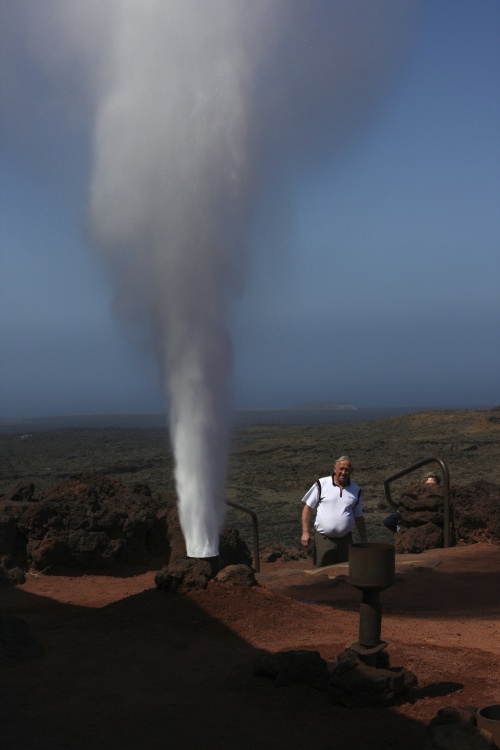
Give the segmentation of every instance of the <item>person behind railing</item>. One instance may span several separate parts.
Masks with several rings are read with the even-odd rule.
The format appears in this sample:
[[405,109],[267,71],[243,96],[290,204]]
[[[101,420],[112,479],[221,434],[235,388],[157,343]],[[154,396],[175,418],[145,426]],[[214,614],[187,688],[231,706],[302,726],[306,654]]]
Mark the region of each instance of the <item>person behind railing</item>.
[[426,476],[424,480],[424,484],[429,485],[440,485],[441,479],[439,475],[433,472],[429,472]]
[[[402,519],[402,514],[398,511],[394,511],[387,516],[383,521],[383,525],[393,533],[397,533],[400,529],[400,523]],[[441,479],[439,475],[433,472],[430,472],[424,477],[423,482],[426,486],[436,486],[440,485]]]
[[333,475],[316,480],[302,500],[304,504],[302,515],[302,531],[301,542],[303,546],[308,547],[310,540],[309,527],[312,510],[316,509],[313,557],[314,567],[320,567],[348,561],[349,545],[353,542],[352,532],[355,526],[363,543],[367,541],[366,525],[363,513],[361,488],[350,479],[353,469],[352,462],[348,456],[342,456],[335,461]]

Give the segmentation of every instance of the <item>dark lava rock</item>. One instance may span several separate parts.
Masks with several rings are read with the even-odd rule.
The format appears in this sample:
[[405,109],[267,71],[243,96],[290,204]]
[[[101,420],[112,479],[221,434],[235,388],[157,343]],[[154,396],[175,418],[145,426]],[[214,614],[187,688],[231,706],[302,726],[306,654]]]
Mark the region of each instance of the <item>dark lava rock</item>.
[[220,570],[215,577],[215,580],[219,583],[226,585],[245,587],[250,587],[258,585],[253,569],[250,566],[242,564],[237,564],[235,565],[229,565]]
[[178,517],[176,498],[172,495],[154,497],[146,484],[127,485],[103,475],[82,473],[73,476],[64,483],[35,494],[33,485],[18,485],[0,499],[0,583],[19,583],[23,577],[23,571],[31,568],[48,573],[88,572],[126,573],[131,571],[157,569],[163,565],[169,566],[159,576],[159,587],[169,590],[187,590],[195,586],[203,586],[226,565],[240,564],[250,566],[252,561],[248,547],[235,529],[224,529],[220,541],[220,554],[215,563],[189,560],[186,556],[185,544]]
[[274,654],[263,653],[254,660],[254,675],[271,677],[277,687],[298,683],[308,685],[320,691],[326,691],[328,687],[328,671],[327,664],[317,651],[310,651],[301,650],[281,652]]
[[482,480],[465,486],[453,488],[450,493],[456,537],[458,541],[465,543],[485,542],[500,543],[500,487],[487,481]]
[[27,623],[22,619],[10,614],[0,615],[0,642],[4,655],[13,659],[21,660],[33,657],[39,657],[45,652],[40,643],[33,637],[29,630]]
[[252,557],[246,542],[242,539],[238,530],[233,528],[227,528],[222,531],[219,543],[219,553],[221,568],[228,565],[240,564],[252,567]]
[[394,539],[394,544],[396,552],[400,554],[407,553],[420,553],[426,550],[437,548],[442,548],[444,545],[444,531],[434,523],[429,522],[419,526],[413,526],[395,534]]
[[16,504],[9,507],[9,502],[1,498],[0,503],[0,567],[6,570],[18,566],[25,569],[28,565],[27,560],[26,547],[27,539],[19,530],[18,525],[18,521],[22,514],[23,510],[23,506]]
[[[226,582],[233,576],[233,585],[254,585],[248,583],[249,576],[255,581],[250,565],[251,559],[247,544],[241,538],[238,531],[234,529],[226,529],[222,532],[219,545],[220,555],[216,557],[203,559],[190,558],[186,556],[185,544],[177,514],[175,510],[169,512],[168,536],[171,550],[169,562],[155,577],[156,586],[161,590],[173,593],[184,593],[193,588],[206,588],[208,581],[218,576],[229,567],[240,569],[239,573],[229,572],[225,573]],[[236,584],[236,577],[240,582]]]
[[36,500],[33,496],[35,488],[33,483],[24,484],[20,483],[10,489],[6,494],[2,496],[2,499],[10,502],[28,502]]
[[219,571],[220,567],[219,557],[201,559],[183,557],[172,561],[155,575],[155,583],[158,589],[171,593],[185,593],[194,588],[206,588],[208,581],[214,578]]
[[337,657],[337,661],[330,669],[317,651],[290,651],[273,654],[261,654],[254,660],[254,674],[258,676],[266,676],[274,679],[275,685],[280,686],[296,683],[302,683],[321,691],[326,691],[333,702],[349,707],[364,707],[374,705],[390,705],[401,695],[410,691],[418,683],[415,675],[405,668],[374,667],[368,666],[362,662],[354,651],[349,649]]
[[442,488],[415,482],[410,485],[402,496],[399,503],[399,510],[401,517],[399,524],[399,530],[394,536],[394,545],[397,553],[419,553],[427,550],[444,546],[444,504],[442,492]]
[[65,483],[41,492],[36,497],[30,492],[12,492],[0,498],[0,537],[1,551],[22,568],[31,568],[53,573],[77,569],[82,572],[116,570],[120,567],[153,567],[166,560],[169,552],[165,518],[165,501],[153,499],[147,490],[141,491],[101,475],[80,474],[72,477]]
[[[399,503],[399,510],[401,514],[400,529],[394,536],[395,550],[399,553],[418,553],[428,549],[444,546],[444,500],[441,487],[430,486],[414,483],[404,493]],[[450,499],[452,523],[451,542],[467,544],[481,542],[500,543],[500,486],[482,480],[465,486],[454,487],[450,491]]]
[[3,556],[0,560],[0,587],[4,585],[16,585],[24,583],[26,580],[26,576],[23,570],[15,564],[15,562],[8,556]]
[[166,559],[168,552],[165,521],[161,512],[161,501],[152,499],[150,494],[139,494],[131,487],[101,475],[81,474],[71,478],[65,483],[41,494],[39,502],[26,508],[17,522],[19,532],[27,539],[26,552],[29,565],[39,570],[49,569],[53,572],[70,568],[89,570],[109,569],[115,565],[134,566],[148,565]]
[[194,588],[206,588],[209,581],[217,576],[222,569],[229,565],[236,565],[251,566],[252,559],[247,545],[236,529],[224,529],[219,540],[219,556],[205,559],[187,558],[185,541],[181,528],[177,508],[173,505],[167,513],[167,533],[170,552],[168,564],[157,573],[154,580],[158,589],[171,593],[185,593]]
[[300,559],[307,559],[307,550],[304,548],[286,548],[280,543],[268,544],[262,551],[260,556],[262,561],[270,563],[278,561],[278,560],[283,562],[299,560]]
[[381,668],[373,666],[368,666],[360,660],[355,652],[349,649],[345,653],[340,655],[330,674],[328,688],[329,695],[334,702],[349,707],[364,707],[374,705],[390,705],[400,696],[408,692],[417,685],[417,679],[415,675],[405,668]]

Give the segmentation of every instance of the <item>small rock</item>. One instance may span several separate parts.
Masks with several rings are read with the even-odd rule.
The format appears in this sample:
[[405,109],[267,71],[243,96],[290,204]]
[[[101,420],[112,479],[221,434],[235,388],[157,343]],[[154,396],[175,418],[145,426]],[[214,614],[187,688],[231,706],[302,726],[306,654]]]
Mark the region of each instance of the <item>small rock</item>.
[[213,579],[219,571],[219,557],[201,559],[191,558],[178,559],[170,563],[156,574],[155,579],[155,583],[158,589],[171,593],[185,593],[194,588],[206,589],[209,580]]
[[368,666],[361,661],[353,651],[349,650],[337,657],[337,662],[330,673],[328,691],[330,696],[334,702],[349,707],[364,707],[372,705],[389,705],[399,696],[415,687],[417,683],[417,678],[413,673],[404,668],[384,668]]
[[229,565],[223,568],[215,577],[215,579],[218,583],[228,585],[244,587],[249,587],[258,585],[253,570],[250,566],[241,564]]

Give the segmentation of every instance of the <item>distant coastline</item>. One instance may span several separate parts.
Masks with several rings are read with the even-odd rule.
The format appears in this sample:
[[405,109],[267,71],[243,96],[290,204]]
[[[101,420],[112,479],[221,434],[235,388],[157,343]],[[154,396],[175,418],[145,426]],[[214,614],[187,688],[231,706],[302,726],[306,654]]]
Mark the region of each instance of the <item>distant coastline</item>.
[[356,411],[357,407],[349,403],[343,403],[327,401],[319,401],[315,402],[308,402],[293,406],[279,407],[249,407],[236,410],[243,413],[250,412],[280,412],[313,411],[319,411],[323,412],[332,411]]
[[[368,408],[342,404],[336,405],[343,408],[322,408],[319,401],[313,404],[303,404],[297,407],[279,407],[275,408],[259,407],[236,410],[233,417],[234,427],[252,425],[278,425],[337,424],[373,421],[386,418],[424,412],[477,411],[490,409],[495,407],[480,405],[449,407],[388,407]],[[110,428],[135,429],[168,428],[168,417],[166,413],[141,412],[137,413],[112,413],[69,415],[49,417],[25,418],[0,418],[0,434],[27,434],[41,431],[65,429],[105,429]]]
[[298,405],[293,409],[300,411],[357,411],[357,407],[352,404],[327,401],[321,401],[319,402],[311,402]]

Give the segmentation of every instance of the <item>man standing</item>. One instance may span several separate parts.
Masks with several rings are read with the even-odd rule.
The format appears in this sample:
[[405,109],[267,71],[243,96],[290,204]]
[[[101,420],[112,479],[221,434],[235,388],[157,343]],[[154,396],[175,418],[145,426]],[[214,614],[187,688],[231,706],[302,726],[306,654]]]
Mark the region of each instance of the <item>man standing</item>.
[[352,533],[355,526],[363,543],[367,541],[366,527],[362,507],[362,495],[360,487],[350,479],[353,469],[349,456],[343,456],[335,461],[333,476],[322,478],[316,481],[303,498],[302,527],[301,544],[307,547],[310,539],[309,526],[312,510],[316,509],[314,544],[314,566],[319,567],[348,561],[348,549],[353,540]]

